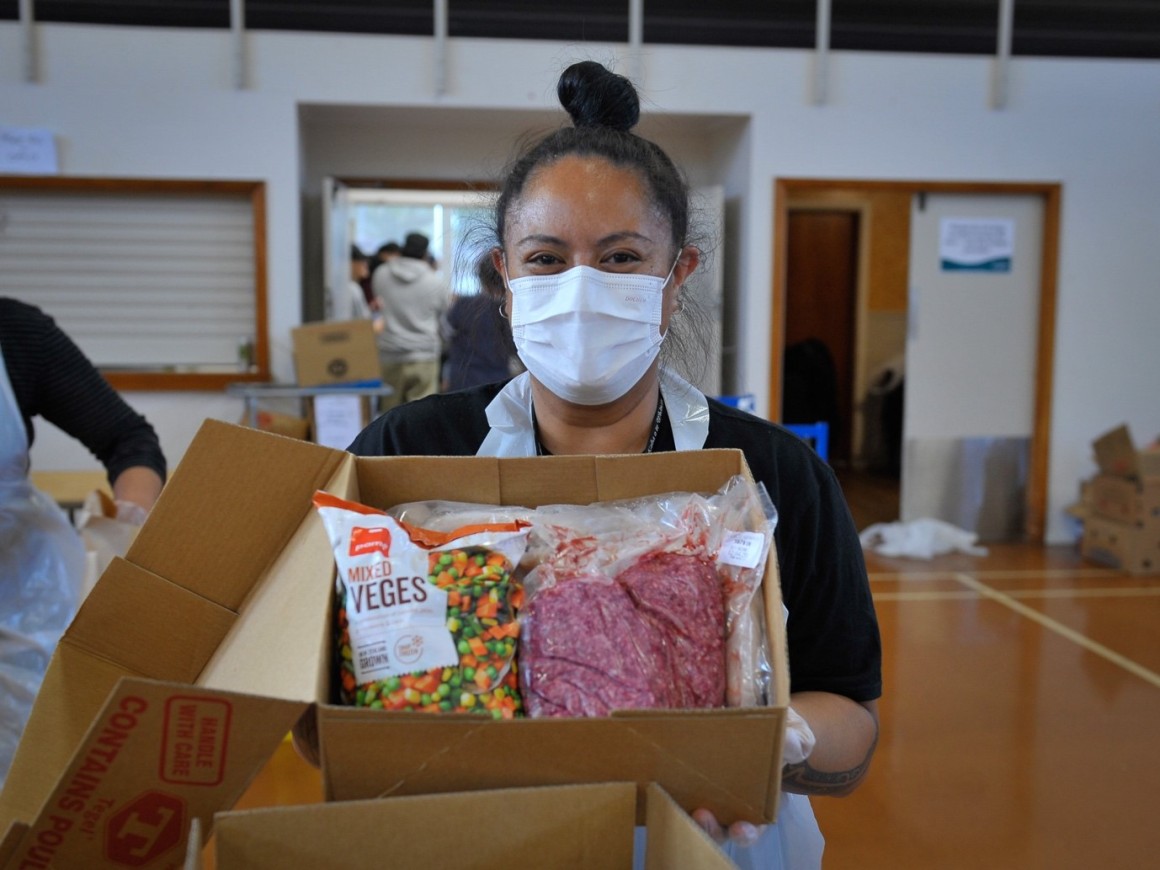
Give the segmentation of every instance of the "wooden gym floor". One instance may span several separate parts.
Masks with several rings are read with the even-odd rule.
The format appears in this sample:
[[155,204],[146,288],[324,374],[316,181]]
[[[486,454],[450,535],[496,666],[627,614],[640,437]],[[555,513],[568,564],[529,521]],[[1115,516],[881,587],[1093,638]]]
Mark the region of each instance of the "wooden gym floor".
[[[882,733],[867,781],[850,798],[813,800],[826,841],[826,870],[920,868],[924,870],[1140,868],[1160,866],[1160,576],[1134,577],[1083,562],[1072,547],[1042,548],[996,544],[986,557],[946,556],[928,562],[867,556],[868,566],[883,637],[885,691],[880,702]],[[285,743],[242,799],[239,807],[318,801],[322,797],[318,777]]]

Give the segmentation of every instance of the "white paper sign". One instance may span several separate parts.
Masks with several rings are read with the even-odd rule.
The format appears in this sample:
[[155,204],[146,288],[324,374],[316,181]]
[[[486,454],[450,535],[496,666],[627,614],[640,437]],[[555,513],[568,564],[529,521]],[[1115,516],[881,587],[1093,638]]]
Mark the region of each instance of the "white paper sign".
[[1014,219],[966,218],[943,218],[940,222],[939,256],[942,271],[974,271],[1007,273],[1011,271],[1014,248]]
[[314,397],[314,441],[324,446],[345,450],[363,428],[362,417],[362,397],[358,395],[340,394],[336,395],[318,395]]
[[47,175],[57,174],[59,170],[54,137],[50,130],[44,129],[0,126],[0,173]]

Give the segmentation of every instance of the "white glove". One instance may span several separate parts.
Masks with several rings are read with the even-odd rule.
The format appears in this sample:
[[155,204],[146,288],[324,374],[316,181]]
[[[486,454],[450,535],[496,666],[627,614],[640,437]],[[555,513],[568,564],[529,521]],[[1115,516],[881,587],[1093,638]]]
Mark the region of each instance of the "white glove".
[[782,760],[783,766],[803,763],[811,753],[816,743],[816,738],[809,725],[792,707],[787,707],[786,729]]
[[121,522],[134,526],[139,526],[143,525],[149,512],[143,507],[133,502],[122,500],[115,500],[116,514],[115,519]]

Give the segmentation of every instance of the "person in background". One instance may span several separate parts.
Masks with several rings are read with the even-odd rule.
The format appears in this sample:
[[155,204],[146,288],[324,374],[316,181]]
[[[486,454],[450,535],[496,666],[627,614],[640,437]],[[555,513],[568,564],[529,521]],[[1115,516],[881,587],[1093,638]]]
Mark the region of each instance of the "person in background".
[[374,257],[370,259],[368,274],[360,283],[363,288],[367,303],[373,310],[377,310],[377,301],[374,295],[372,283],[374,273],[383,265],[398,257],[401,251],[401,246],[396,242],[390,241],[381,245],[377,250]]
[[503,277],[515,345],[528,372],[509,381],[430,397],[389,411],[367,426],[348,448],[357,455],[466,455],[615,454],[715,448],[741,449],[756,480],[763,483],[779,513],[775,536],[787,625],[791,694],[778,821],[762,829],[742,821],[725,833],[710,812],[698,809],[693,816],[712,834],[722,839],[740,867],[820,867],[823,841],[806,795],[845,795],[865,777],[877,740],[881,669],[880,637],[859,539],[833,471],[805,443],[782,427],[705,397],[659,360],[678,346],[689,311],[683,311],[682,289],[699,265],[700,251],[690,240],[688,186],[661,147],[630,132],[639,119],[639,99],[631,82],[590,61],[570,66],[559,79],[557,94],[574,122],[533,143],[510,167],[496,203],[493,266]]
[[331,321],[344,321],[360,319],[370,319],[372,315],[371,307],[366,299],[361,283],[370,275],[369,258],[355,245],[351,245],[349,281],[345,287],[340,289],[333,301],[327,319]]
[[512,339],[510,327],[500,310],[504,302],[504,281],[488,257],[480,261],[477,271],[480,282],[480,293],[472,295],[457,296],[443,319],[442,335],[446,361],[445,366],[444,390],[455,390],[506,380],[521,369]]
[[384,409],[437,393],[440,385],[440,347],[439,323],[451,300],[450,285],[427,263],[428,238],[414,231],[407,235],[399,257],[390,261],[375,271],[372,283],[383,320],[383,326],[377,337],[383,383],[395,391],[382,402]]
[[41,416],[84,444],[105,467],[117,507],[118,518],[139,526],[160,494],[168,470],[154,428],[119,396],[66,334],[40,309],[12,298],[0,297],[0,780],[2,784],[52,652],[79,605],[84,578],[85,554],[81,538],[61,509],[50,498],[33,487],[29,479],[29,449],[34,437],[33,417]]

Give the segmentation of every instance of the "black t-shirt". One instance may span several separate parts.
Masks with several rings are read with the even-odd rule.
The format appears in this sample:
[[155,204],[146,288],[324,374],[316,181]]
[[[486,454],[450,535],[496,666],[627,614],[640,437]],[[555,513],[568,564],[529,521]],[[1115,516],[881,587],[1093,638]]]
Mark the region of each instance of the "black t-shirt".
[[[777,425],[710,399],[710,423],[705,447],[741,449],[755,479],[764,484],[779,514],[775,534],[783,598],[789,613],[787,628],[791,691],[828,691],[859,701],[873,700],[881,695],[881,653],[879,633],[860,543],[851,516],[832,470],[802,440]],[[352,443],[349,451],[361,455],[474,455],[489,431],[484,409],[504,385],[500,383],[429,397],[398,406],[371,423]],[[673,433],[666,417],[653,448],[658,451],[674,450]]]

